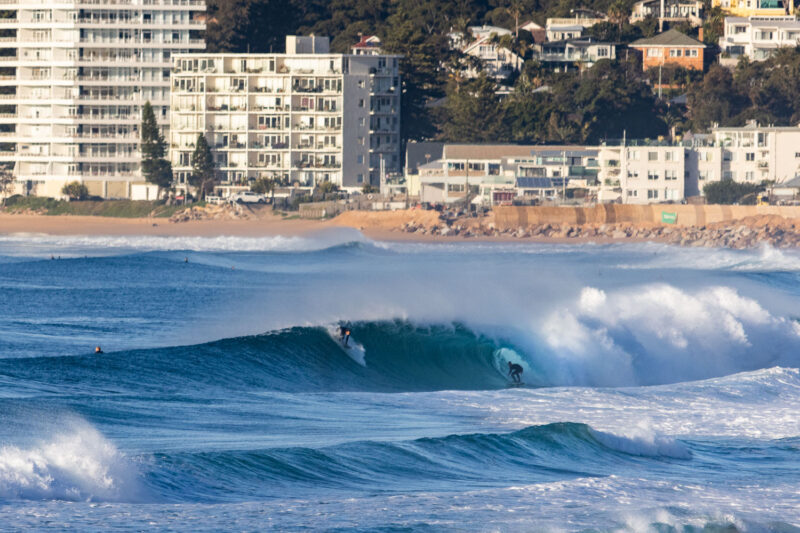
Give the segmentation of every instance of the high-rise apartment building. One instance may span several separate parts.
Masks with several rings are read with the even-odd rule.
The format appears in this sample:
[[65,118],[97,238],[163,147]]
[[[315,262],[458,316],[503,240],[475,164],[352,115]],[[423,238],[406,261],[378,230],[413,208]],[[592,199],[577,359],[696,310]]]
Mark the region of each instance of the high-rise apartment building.
[[91,194],[109,198],[129,198],[135,183],[144,183],[140,173],[139,128],[143,103],[151,101],[162,128],[168,128],[170,73],[173,54],[205,49],[201,31],[205,29],[205,0],[3,0],[1,6],[6,18],[0,18],[0,165],[14,170],[16,193],[61,197],[61,189],[66,182],[77,180],[86,184]]
[[382,176],[400,171],[400,82],[397,56],[330,54],[328,38],[288,36],[285,54],[195,54],[174,56],[171,104],[171,155],[179,186],[184,188],[191,171],[191,159],[199,133],[204,134],[214,153],[215,162],[222,179],[221,189],[231,191],[261,177],[276,179],[280,183],[310,187],[319,182],[328,181],[347,188],[361,188],[366,184],[379,185]]

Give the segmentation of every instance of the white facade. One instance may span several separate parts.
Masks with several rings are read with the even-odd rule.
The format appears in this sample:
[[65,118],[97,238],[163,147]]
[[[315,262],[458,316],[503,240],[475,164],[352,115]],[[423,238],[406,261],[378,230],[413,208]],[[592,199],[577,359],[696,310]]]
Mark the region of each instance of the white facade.
[[133,183],[142,182],[138,144],[142,104],[151,101],[161,126],[168,127],[170,74],[173,54],[201,50],[205,46],[199,32],[205,29],[205,0],[66,0],[6,0],[0,8],[12,12],[12,18],[0,19],[0,29],[13,30],[14,36],[0,42],[0,48],[14,49],[14,54],[0,63],[0,104],[4,108],[0,117],[0,164],[13,169],[16,179],[15,193],[60,196],[64,183],[76,180],[85,182],[91,194],[111,198],[130,198]]
[[[464,53],[480,60],[481,64],[481,68],[488,76],[496,78],[505,78],[511,75],[514,71],[519,71],[523,62],[523,58],[508,48],[499,44],[492,42],[491,38],[486,37],[478,40],[468,46],[464,49]],[[471,69],[468,73],[471,77],[476,77],[480,73]]]
[[722,178],[749,183],[761,183],[764,179],[781,183],[793,179],[800,171],[800,127],[779,127],[761,126],[751,123],[746,126],[738,128],[714,128],[713,133],[715,143],[723,148],[723,157],[721,169]]
[[754,61],[760,61],[768,58],[780,47],[795,47],[800,45],[800,23],[795,16],[781,16],[775,17],[753,16],[748,18],[736,17],[726,17],[724,25],[724,35],[720,42],[721,50],[733,58],[737,58],[743,55]]
[[287,38],[287,54],[196,54],[175,56],[171,100],[171,157],[179,188],[184,188],[191,171],[191,158],[198,135],[204,134],[211,147],[225,187],[243,186],[260,177],[274,178],[281,183],[310,187],[325,180],[347,188],[361,188],[366,184],[379,185],[382,173],[399,172],[402,165],[400,154],[400,82],[397,56],[330,54],[325,47],[315,47],[316,53],[298,53]]

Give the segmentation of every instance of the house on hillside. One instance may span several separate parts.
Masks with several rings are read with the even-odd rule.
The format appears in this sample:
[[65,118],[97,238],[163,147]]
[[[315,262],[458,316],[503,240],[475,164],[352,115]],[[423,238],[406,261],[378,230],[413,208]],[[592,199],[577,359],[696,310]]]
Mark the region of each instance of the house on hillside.
[[608,59],[612,60],[616,58],[616,47],[614,43],[600,42],[590,37],[585,37],[544,43],[536,46],[534,50],[533,58],[541,63],[545,67],[557,72],[564,72],[589,68],[602,59]]
[[369,56],[381,55],[383,52],[380,38],[374,35],[363,36],[363,34],[360,38],[359,42],[352,46],[351,51],[352,55],[371,55]]
[[747,56],[750,60],[759,61],[769,58],[779,47],[796,47],[800,45],[800,22],[793,16],[784,17],[725,17],[724,33],[719,45],[725,55],[729,57],[734,63],[742,56]]
[[728,14],[739,17],[762,16],[768,16],[772,17],[788,15],[794,15],[794,2],[791,0],[712,0],[712,7],[719,7]]
[[529,21],[521,25],[519,29],[527,31],[531,34],[535,43],[541,43],[545,41],[547,37],[545,28],[533,21]]
[[548,18],[546,21],[546,36],[548,41],[557,41],[581,37],[586,29],[599,23],[607,21],[607,17],[585,17],[582,13],[571,18]]
[[630,21],[632,24],[642,21],[648,17],[656,17],[659,22],[659,28],[662,32],[664,23],[670,24],[681,22],[687,22],[694,26],[700,26],[703,22],[703,2],[699,0],[640,0],[634,4]]
[[[514,71],[519,71],[524,60],[521,56],[517,54],[508,47],[492,41],[492,37],[484,37],[470,44],[463,49],[463,53],[481,60],[482,70],[490,77],[498,79],[503,79],[508,78]],[[478,72],[471,72],[470,75],[477,76]]]
[[704,51],[706,47],[703,43],[676,30],[672,29],[648,39],[639,39],[628,46],[642,53],[642,59],[643,70],[666,65],[675,65],[694,70],[704,70]]

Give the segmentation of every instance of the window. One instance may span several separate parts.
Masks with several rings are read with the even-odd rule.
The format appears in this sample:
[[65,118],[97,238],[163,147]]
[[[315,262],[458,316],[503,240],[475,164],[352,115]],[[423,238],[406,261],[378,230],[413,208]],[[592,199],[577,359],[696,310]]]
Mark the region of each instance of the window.
[[362,164],[364,163],[364,158],[362,154],[359,154],[357,157],[357,164],[361,165]]
[[673,161],[675,160],[674,153],[670,151],[666,151],[668,152],[665,152],[665,161]]
[[648,172],[648,180],[658,180],[659,178],[658,172],[650,170]]
[[706,180],[708,177],[708,171],[701,170],[700,172],[699,170],[698,179],[701,181]]
[[648,48],[647,51],[647,57],[662,57],[662,49],[658,48]]
[[648,152],[648,161],[658,161],[658,152]]
[[363,117],[359,117],[359,126],[365,126],[365,118]]
[[364,175],[360,173],[358,174],[357,175],[357,183],[363,183],[364,179]]
[[365,102],[364,99],[359,99],[358,106],[359,108],[363,108],[365,106]]
[[689,49],[691,50],[687,50],[685,55],[688,57],[698,57],[698,50],[696,49]]
[[600,47],[597,49],[597,53],[598,57],[607,57],[608,55],[608,51],[606,48]]
[[746,171],[745,174],[745,180],[750,181],[752,181],[754,178],[754,172],[752,171]]
[[747,26],[741,25],[736,25],[738,26],[734,26],[734,34],[742,34],[746,32],[747,30]]
[[795,154],[795,158],[800,158],[800,152],[796,152]]
[[361,79],[363,80],[358,80],[358,87],[363,89],[364,87],[365,89],[365,80]]
[[627,196],[630,197],[638,197],[638,190],[628,190],[627,192]]
[[648,189],[647,194],[648,192],[648,199],[652,199],[653,200],[658,199],[658,190],[652,189]]
[[670,57],[681,57],[682,55],[682,50],[680,49],[670,49]]
[[754,161],[755,159],[755,153],[750,152],[745,154],[746,158],[745,157],[746,161]]
[[628,178],[631,179],[635,179],[639,178],[639,171],[637,170],[628,170]]
[[665,173],[665,180],[677,180],[677,172],[674,170],[666,170]]

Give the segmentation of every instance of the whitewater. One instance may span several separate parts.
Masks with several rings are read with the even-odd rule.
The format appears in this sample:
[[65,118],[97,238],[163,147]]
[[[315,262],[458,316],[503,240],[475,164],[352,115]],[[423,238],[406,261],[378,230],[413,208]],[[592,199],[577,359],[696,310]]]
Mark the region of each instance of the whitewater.
[[[392,243],[371,241],[355,230],[340,229],[303,237],[181,237],[0,235],[0,530],[238,530],[485,531],[800,532],[800,252],[765,248],[743,251],[683,248],[657,244]],[[524,387],[509,387],[508,361],[522,365]],[[334,334],[340,323],[350,327],[354,349],[344,350]]]

